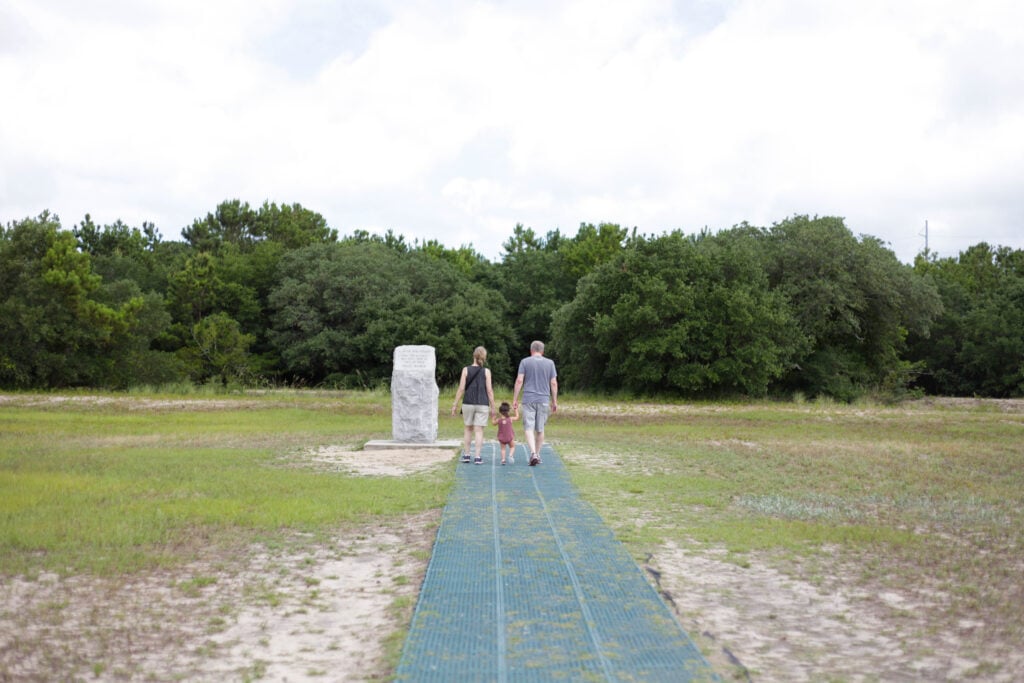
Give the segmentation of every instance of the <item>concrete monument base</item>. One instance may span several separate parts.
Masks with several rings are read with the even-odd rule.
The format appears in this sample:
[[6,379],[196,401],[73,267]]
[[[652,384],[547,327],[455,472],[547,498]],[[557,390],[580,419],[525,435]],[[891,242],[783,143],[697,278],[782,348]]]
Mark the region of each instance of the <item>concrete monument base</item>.
[[371,440],[366,443],[363,450],[365,451],[376,450],[409,450],[432,449],[456,449],[461,447],[461,441],[457,440],[450,440],[436,441],[425,443],[416,443],[404,441],[388,440]]

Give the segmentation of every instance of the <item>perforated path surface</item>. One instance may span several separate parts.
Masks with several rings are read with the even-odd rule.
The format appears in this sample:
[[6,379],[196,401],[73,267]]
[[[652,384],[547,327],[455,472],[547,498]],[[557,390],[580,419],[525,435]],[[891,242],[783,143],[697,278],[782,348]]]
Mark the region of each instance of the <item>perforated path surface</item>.
[[590,505],[580,500],[558,455],[546,444],[541,454],[542,465],[529,468],[524,447],[518,447],[515,465],[501,466],[497,443],[484,445],[484,465],[458,464],[457,484],[448,500],[397,672],[397,681],[696,681],[719,680],[633,560]]

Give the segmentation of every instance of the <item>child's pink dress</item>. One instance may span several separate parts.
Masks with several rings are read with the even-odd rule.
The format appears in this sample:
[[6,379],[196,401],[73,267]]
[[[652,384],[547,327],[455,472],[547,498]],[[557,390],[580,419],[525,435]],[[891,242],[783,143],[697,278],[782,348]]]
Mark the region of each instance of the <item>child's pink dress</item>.
[[498,432],[497,437],[499,442],[506,445],[512,443],[514,440],[513,419],[503,417],[498,419]]

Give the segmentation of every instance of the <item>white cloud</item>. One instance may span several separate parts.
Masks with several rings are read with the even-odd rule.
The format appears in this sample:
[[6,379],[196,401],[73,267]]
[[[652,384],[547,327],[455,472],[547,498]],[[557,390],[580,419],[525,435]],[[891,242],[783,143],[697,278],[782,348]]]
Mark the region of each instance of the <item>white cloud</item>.
[[794,213],[843,215],[853,231],[881,237],[906,261],[923,246],[923,221],[930,220],[931,246],[947,256],[981,240],[1022,248],[1024,147],[1024,9],[1012,2],[834,2],[781,0],[510,3],[389,1],[127,2],[88,3],[10,0],[0,12],[0,88],[8,102],[0,111],[0,221],[12,220],[50,208],[71,225],[89,211],[98,222],[153,220],[168,237],[227,198],[297,202],[322,213],[339,230],[391,228],[411,239],[436,239],[453,246],[469,243],[493,259],[516,223],[573,233],[578,223],[612,221],[650,233],[674,229],[724,228],[745,220],[764,226]]

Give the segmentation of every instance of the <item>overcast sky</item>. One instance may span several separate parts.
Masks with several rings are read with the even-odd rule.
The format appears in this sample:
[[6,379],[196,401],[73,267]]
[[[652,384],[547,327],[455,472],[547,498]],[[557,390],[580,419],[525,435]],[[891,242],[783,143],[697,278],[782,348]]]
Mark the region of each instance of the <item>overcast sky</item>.
[[1018,0],[636,0],[608,2],[593,0],[344,0],[0,0],[0,224],[51,210],[69,229],[89,213],[99,224],[155,222],[165,239],[180,239],[180,230],[227,199],[298,204],[322,214],[342,235],[359,229],[472,247],[494,260],[517,224],[574,235],[580,223],[614,222],[645,234],[727,228],[744,221],[765,227],[795,214],[843,216],[852,232],[880,237],[907,263],[923,248],[926,220],[931,250],[948,257],[981,241],[1024,249],[1024,4]]

